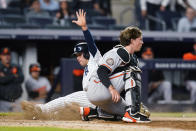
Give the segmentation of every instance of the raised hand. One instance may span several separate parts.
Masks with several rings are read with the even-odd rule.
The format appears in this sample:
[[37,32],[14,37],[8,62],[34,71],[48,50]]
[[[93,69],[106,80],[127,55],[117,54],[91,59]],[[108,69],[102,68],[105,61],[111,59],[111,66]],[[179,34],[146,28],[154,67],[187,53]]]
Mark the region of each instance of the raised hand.
[[84,30],[87,30],[86,17],[86,13],[83,9],[79,9],[79,11],[76,11],[77,20],[73,20],[72,23],[74,23],[81,27],[83,31]]

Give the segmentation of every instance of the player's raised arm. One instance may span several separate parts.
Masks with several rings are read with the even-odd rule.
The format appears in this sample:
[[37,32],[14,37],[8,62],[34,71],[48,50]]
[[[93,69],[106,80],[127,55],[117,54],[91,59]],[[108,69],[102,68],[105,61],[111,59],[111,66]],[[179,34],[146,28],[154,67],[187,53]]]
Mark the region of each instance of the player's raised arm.
[[81,27],[83,31],[84,31],[88,30],[86,22],[86,12],[83,11],[85,10],[79,9],[80,10],[76,11],[77,20],[75,20],[71,21]]
[[78,10],[80,11],[76,11],[77,20],[73,20],[72,22],[76,24],[82,28],[85,39],[87,43],[89,52],[91,53],[93,57],[96,55],[97,51],[98,50],[91,34],[89,30],[88,29],[86,22],[86,12],[84,10],[80,9]]

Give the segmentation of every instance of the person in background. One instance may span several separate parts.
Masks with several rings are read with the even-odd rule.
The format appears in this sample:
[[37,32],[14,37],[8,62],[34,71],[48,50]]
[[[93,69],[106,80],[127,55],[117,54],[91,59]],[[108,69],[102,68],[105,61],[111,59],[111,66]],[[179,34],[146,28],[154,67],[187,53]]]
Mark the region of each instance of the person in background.
[[1,58],[0,65],[0,112],[8,112],[13,111],[14,106],[13,106],[16,99],[17,99],[21,96],[22,92],[22,90],[21,85],[24,79],[24,77],[21,68],[17,65],[11,63],[11,57],[10,53],[11,53],[10,49],[7,47],[5,47],[0,50],[0,60]]
[[0,8],[2,9],[6,9],[7,8],[7,4],[6,0],[0,0]]
[[[190,91],[190,99],[192,103],[196,103],[196,71],[194,70],[190,70],[185,78],[186,89]],[[194,43],[193,46],[193,51],[191,52],[185,53],[183,56],[183,60],[196,60],[196,43]]]
[[31,5],[31,9],[30,7],[31,10],[25,15],[28,17],[44,17],[42,16],[46,17],[49,17],[49,13],[46,11],[41,10],[40,5],[40,4],[39,0],[34,0]]
[[111,0],[100,0],[98,1],[99,3],[99,7],[102,13],[102,15],[107,16],[112,16],[111,5]]
[[194,43],[193,46],[193,51],[192,52],[188,52],[183,55],[183,60],[196,60],[196,43]]
[[69,6],[67,2],[67,0],[60,0],[59,4],[60,8],[60,9],[56,14],[56,20],[55,18],[56,23],[61,25],[65,25],[65,19],[70,17],[71,15],[70,11],[69,10]]
[[97,15],[104,15],[104,10],[101,8],[100,7],[99,0],[73,0],[73,7],[75,10],[82,9],[88,10],[89,14],[89,16],[92,12],[93,11],[97,12],[96,16]]
[[194,0],[177,0],[184,6],[182,7],[188,8],[189,8],[189,7],[194,9],[195,11],[196,9],[196,1]]
[[39,0],[41,5],[41,9],[43,10],[52,11],[57,11],[59,9],[59,5],[57,1],[55,0]]
[[[157,12],[162,12],[162,15],[166,15],[164,13],[169,3],[169,0],[140,0],[140,5],[142,18],[145,19],[143,20],[147,19],[148,15],[150,16],[157,17],[157,13],[156,15]],[[154,21],[149,21],[149,26],[150,30],[155,30],[157,29],[156,24]]]
[[45,98],[47,94],[50,90],[51,89],[51,85],[47,78],[40,76],[41,67],[40,66],[38,63],[35,63],[31,64],[29,68],[30,76],[25,82],[25,84],[29,97],[30,100],[35,101],[40,103],[44,103],[45,102]]
[[32,2],[35,0],[20,0],[20,7],[23,12],[23,13],[27,13],[27,11],[31,8]]
[[14,0],[0,0],[0,9],[5,9],[9,8],[9,4]]
[[178,23],[177,30],[179,32],[190,32],[191,30],[191,28],[196,28],[196,15],[195,10],[194,10],[191,8],[187,8],[186,11],[186,16],[180,19]]
[[[148,88],[149,86],[149,92],[148,103],[154,103],[161,99],[162,98],[165,103],[170,103],[172,100],[172,87],[170,82],[165,80],[163,73],[161,70],[152,70],[151,72],[150,70],[149,77],[149,83]],[[154,54],[152,48],[148,47],[147,47],[142,51],[142,55],[141,55],[143,60],[150,60],[154,59]]]

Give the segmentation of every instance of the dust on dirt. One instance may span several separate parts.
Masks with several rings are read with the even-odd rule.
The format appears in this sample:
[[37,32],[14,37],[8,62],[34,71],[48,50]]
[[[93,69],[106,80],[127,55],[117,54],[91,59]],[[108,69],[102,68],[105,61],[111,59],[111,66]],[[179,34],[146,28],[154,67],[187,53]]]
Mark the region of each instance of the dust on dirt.
[[109,121],[99,120],[95,119],[91,121],[81,121],[81,119],[79,113],[79,107],[77,104],[73,104],[69,106],[66,106],[66,108],[58,109],[59,110],[48,114],[38,114],[40,118],[36,118],[40,120],[33,120],[33,117],[31,112],[19,113],[8,115],[0,115],[0,126],[41,126],[65,128],[76,128],[92,130],[111,131],[139,131],[143,130],[148,131],[155,131],[160,130],[169,131],[196,130],[196,118],[194,117],[163,117],[151,117],[152,122],[144,124],[140,123],[127,123],[120,121]]
[[72,104],[67,104],[65,109],[65,107],[61,107],[57,109],[56,109],[53,111],[47,113],[45,112],[46,113],[40,112],[34,112],[27,110],[24,111],[22,116],[24,116],[22,117],[28,120],[38,120],[36,119],[41,120],[80,120],[81,118],[80,119],[79,107],[80,107],[79,105],[75,103],[70,103]]

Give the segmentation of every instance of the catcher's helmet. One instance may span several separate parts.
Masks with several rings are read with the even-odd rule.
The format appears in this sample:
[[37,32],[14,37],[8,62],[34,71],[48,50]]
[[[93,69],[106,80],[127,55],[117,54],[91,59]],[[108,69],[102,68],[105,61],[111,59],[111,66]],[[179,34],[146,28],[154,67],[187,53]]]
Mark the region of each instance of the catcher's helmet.
[[86,42],[83,42],[76,44],[74,48],[74,53],[72,54],[76,55],[78,53],[83,53],[84,58],[89,59],[90,56],[88,51],[88,47]]

